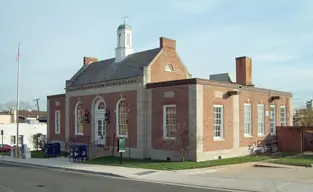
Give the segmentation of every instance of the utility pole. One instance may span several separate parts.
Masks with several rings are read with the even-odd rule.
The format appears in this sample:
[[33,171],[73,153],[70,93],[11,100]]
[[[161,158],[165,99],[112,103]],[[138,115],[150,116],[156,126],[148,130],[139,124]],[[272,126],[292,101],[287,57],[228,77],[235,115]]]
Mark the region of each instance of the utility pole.
[[15,154],[16,152],[16,157],[19,158],[19,112],[20,104],[19,106],[20,89],[20,42],[18,45],[18,52],[16,60],[17,62],[17,96],[16,94],[17,99],[17,103],[16,110],[17,110],[16,115],[16,126],[17,124],[16,131],[16,149]]
[[40,109],[39,106],[39,100],[41,99],[37,98],[32,101],[36,101],[37,113],[37,121],[39,118]]

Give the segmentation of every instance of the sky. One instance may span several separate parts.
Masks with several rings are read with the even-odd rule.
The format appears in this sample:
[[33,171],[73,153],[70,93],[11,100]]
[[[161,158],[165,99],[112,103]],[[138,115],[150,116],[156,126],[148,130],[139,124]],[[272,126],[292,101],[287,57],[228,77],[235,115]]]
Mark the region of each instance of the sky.
[[18,43],[21,42],[20,73],[20,99],[35,105],[33,99],[40,98],[40,107],[46,110],[46,99],[47,95],[64,93],[65,82],[82,66],[83,56],[95,57],[101,60],[114,57],[116,44],[116,29],[123,21],[122,16],[128,16],[127,23],[133,28],[133,47],[135,52],[159,47],[159,37],[163,36],[177,40],[177,50],[184,63],[193,77],[206,78],[211,74],[228,72],[235,75],[235,58],[241,56],[248,56],[252,58],[253,64],[253,83],[258,87],[288,91],[294,94],[294,106],[304,106],[306,101],[313,98],[313,90],[311,86],[313,79],[313,0],[294,1],[280,0],[264,0],[260,1],[242,0],[161,0],[156,1],[138,0],[87,0],[49,0],[2,0],[0,4],[0,63],[1,67],[0,76],[1,87],[0,103],[16,100],[17,68],[16,60]]

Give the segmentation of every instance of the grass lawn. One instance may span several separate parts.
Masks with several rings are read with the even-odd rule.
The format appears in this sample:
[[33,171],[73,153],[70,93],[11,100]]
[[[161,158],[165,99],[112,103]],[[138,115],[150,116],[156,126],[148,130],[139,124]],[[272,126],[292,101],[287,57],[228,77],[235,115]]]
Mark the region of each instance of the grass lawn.
[[270,160],[274,158],[280,158],[291,155],[289,154],[281,154],[277,156],[263,155],[254,155],[239,157],[224,159],[207,161],[203,162],[190,162],[192,161],[178,162],[161,161],[151,160],[146,160],[132,159],[124,158],[122,164],[120,164],[120,158],[111,156],[95,158],[86,162],[88,164],[95,164],[115,166],[120,166],[138,168],[152,169],[161,170],[177,170],[186,169],[201,168],[217,166],[235,164],[250,162],[254,162],[266,160]]
[[[45,158],[44,155],[44,151],[31,151],[31,158]],[[7,156],[11,156],[11,152],[1,152],[0,155]],[[61,152],[61,156],[65,156],[65,152]]]
[[297,155],[299,156],[292,157],[288,157],[282,158],[275,160],[271,160],[272,163],[282,164],[291,165],[298,165],[313,164],[313,155]]

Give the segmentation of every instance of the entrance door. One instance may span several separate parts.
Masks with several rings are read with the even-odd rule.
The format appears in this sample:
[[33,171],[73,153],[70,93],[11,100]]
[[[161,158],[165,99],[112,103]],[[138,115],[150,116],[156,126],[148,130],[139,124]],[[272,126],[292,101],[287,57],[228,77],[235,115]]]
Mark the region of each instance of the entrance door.
[[96,127],[95,141],[97,141],[96,144],[104,145],[106,142],[106,121],[105,123],[104,119],[96,119],[96,125],[95,129]]

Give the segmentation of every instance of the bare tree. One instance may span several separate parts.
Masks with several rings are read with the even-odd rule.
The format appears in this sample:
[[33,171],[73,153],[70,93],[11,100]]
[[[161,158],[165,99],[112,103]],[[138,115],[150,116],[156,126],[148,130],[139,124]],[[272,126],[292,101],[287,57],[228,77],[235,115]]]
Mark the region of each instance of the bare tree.
[[[17,102],[15,101],[9,101],[9,102],[2,104],[0,104],[0,111],[9,111],[13,110],[17,108]],[[22,110],[29,110],[33,108],[31,104],[27,102],[24,101],[20,101],[19,104],[19,109]]]
[[41,150],[45,149],[44,148],[45,143],[46,145],[47,140],[46,135],[45,135],[41,133],[36,133],[38,134],[35,134],[32,136],[33,142],[34,149],[35,147],[38,152],[39,148]]
[[200,137],[195,134],[194,135],[188,127],[187,123],[177,123],[176,128],[175,132],[174,130],[173,138],[167,139],[161,139],[160,142],[163,147],[172,151],[179,156],[179,157],[181,161],[185,161],[186,158],[189,157],[190,153],[195,152],[196,152],[196,148],[201,144],[205,144],[205,140],[204,137]]
[[300,117],[300,125],[303,126],[313,126],[313,111],[311,110],[303,110],[301,113],[299,119]]

